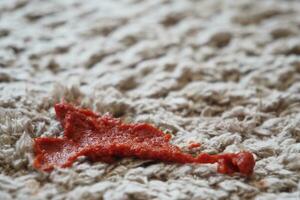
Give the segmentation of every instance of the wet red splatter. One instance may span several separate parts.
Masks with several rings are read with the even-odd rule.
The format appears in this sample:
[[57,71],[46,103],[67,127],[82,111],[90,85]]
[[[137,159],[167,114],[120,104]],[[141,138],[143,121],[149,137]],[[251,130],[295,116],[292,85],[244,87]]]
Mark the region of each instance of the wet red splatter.
[[[226,154],[212,155],[205,153],[201,153],[195,157],[187,153],[182,152],[179,147],[170,144],[171,135],[165,134],[160,130],[149,124],[144,123],[130,124],[125,124],[119,120],[106,115],[101,116],[89,110],[76,108],[68,103],[55,104],[55,109],[57,118],[61,123],[64,129],[64,134],[63,138],[53,138],[41,137],[35,139],[34,147],[35,155],[34,167],[45,171],[49,171],[56,167],[70,167],[75,160],[80,156],[85,156],[94,161],[100,161],[109,163],[114,161],[118,158],[129,157],[133,157],[143,159],[157,160],[165,162],[184,163],[218,163],[218,172],[225,174],[231,174],[235,172],[239,172],[245,175],[252,175],[255,163],[253,155],[249,152],[243,152]],[[199,146],[199,144],[195,144],[192,146]]]

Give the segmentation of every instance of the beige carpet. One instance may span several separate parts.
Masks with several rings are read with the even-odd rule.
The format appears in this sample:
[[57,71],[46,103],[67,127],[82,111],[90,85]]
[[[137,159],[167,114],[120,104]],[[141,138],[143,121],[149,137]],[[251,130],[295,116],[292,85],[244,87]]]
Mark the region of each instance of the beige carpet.
[[[0,199],[103,199],[108,200],[131,199],[191,199],[195,200],[222,199],[300,199],[299,187],[300,173],[300,1],[278,0],[237,1],[211,0],[202,1],[166,0],[102,0],[94,1],[68,0],[44,1],[28,0],[22,1],[0,0]],[[200,152],[218,153],[248,150],[254,152],[257,163],[252,177],[228,176],[216,173],[216,165],[170,165],[157,162],[126,159],[114,164],[90,163],[82,158],[70,169],[57,169],[50,173],[43,173],[33,169],[32,139],[39,136],[62,136],[62,130],[54,115],[53,105],[63,99],[78,105],[90,108],[100,113],[110,112],[115,116],[131,122],[149,122],[174,135],[172,142],[188,152],[196,154]],[[188,151],[187,147],[190,141],[201,142],[201,148]]]

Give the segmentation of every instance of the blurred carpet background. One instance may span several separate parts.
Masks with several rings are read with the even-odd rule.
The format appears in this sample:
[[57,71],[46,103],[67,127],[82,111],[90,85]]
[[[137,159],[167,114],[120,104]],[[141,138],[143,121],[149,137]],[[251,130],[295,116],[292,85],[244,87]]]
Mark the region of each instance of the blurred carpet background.
[[[119,0],[83,1],[78,0],[50,1],[26,0],[1,0],[0,5],[0,199],[200,199],[299,199],[300,159],[300,1],[268,0],[262,1],[208,0],[204,1],[172,0]],[[32,166],[32,139],[41,136],[60,136],[62,130],[55,118],[53,105],[63,99],[101,113],[109,112],[126,121],[139,122],[149,122],[174,135],[172,142],[188,152],[193,153],[205,152],[214,153],[248,150],[254,152],[257,162],[254,175],[249,178],[217,174],[214,165],[169,165],[157,162],[126,159],[111,165],[103,163],[89,163],[82,158],[69,169],[58,169],[48,174],[36,171]],[[191,140],[203,144],[199,149],[188,150],[187,146]]]

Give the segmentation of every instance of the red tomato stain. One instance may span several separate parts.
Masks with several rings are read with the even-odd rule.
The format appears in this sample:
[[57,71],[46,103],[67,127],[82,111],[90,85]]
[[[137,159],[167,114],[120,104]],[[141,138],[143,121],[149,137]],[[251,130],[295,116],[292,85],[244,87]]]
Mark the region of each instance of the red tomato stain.
[[63,138],[54,138],[44,137],[36,138],[34,144],[34,150],[35,154],[34,167],[44,171],[50,171],[55,167],[70,167],[79,156],[85,156],[94,161],[100,161],[109,163],[114,161],[118,158],[129,157],[134,157],[140,159],[144,159],[157,160],[170,163],[218,163],[218,173],[229,174],[237,172],[247,176],[252,174],[255,163],[253,155],[249,152],[230,153],[214,155],[210,155],[206,153],[201,153],[195,157],[190,154],[182,152],[180,148],[174,145],[170,144],[171,134],[165,134],[160,130],[149,124],[144,123],[126,124],[117,119],[107,115],[101,116],[89,110],[77,108],[69,104],[63,103],[54,105],[57,118],[61,123],[64,129],[64,134]]

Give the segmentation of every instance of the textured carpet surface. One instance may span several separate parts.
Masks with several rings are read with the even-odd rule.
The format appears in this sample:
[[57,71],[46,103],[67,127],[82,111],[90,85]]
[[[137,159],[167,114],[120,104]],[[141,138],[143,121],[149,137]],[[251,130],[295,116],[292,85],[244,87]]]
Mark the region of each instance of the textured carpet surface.
[[[300,1],[239,0],[225,1],[221,0],[193,1],[149,0],[145,1],[131,0],[72,1],[68,0],[45,1],[27,0],[23,1],[1,0],[0,5],[0,199],[104,199],[108,200],[133,199],[299,199],[300,161]],[[184,151],[196,154],[200,152],[216,153],[248,150],[253,152],[257,163],[252,177],[229,176],[217,174],[215,165],[181,165],[131,159],[124,159],[114,164],[90,163],[82,157],[70,169],[57,169],[50,173],[39,172],[32,167],[33,155],[32,148],[33,138],[41,136],[57,137],[62,135],[62,129],[56,120],[53,105],[63,99],[79,106],[90,108],[99,113],[109,112],[127,122],[149,122],[174,135],[172,143],[181,147]],[[187,146],[192,141],[202,143],[202,147],[189,151]]]

